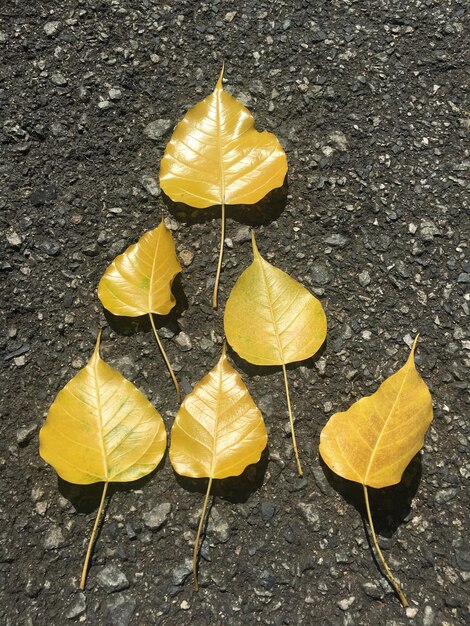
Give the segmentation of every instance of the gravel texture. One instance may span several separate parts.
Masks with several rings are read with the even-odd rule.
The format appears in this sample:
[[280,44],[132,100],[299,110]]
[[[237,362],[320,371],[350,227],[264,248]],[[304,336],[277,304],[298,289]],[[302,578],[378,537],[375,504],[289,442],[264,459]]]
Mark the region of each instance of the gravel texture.
[[[468,0],[367,0],[171,2],[116,0],[74,0],[35,2],[3,0],[0,10],[0,260],[2,337],[0,471],[0,622],[7,626],[79,623],[122,625],[244,624],[433,626],[469,624],[468,457],[470,260],[468,254],[469,214],[466,193],[469,165]],[[227,221],[227,246],[217,313],[210,308],[220,229],[216,211],[180,219],[174,207],[165,208],[155,176],[173,125],[213,88],[225,61],[225,87],[251,107],[258,128],[276,132],[290,160],[287,193],[283,207],[257,221],[257,246],[268,260],[293,275],[321,299],[330,323],[327,344],[313,360],[288,367],[304,480],[295,475],[281,370],[253,367],[230,355],[263,412],[269,431],[269,451],[240,477],[217,483],[200,558],[200,593],[193,592],[190,558],[206,483],[175,478],[167,457],[157,472],[137,485],[113,486],[84,594],[78,588],[83,558],[101,489],[64,484],[38,456],[38,431],[57,392],[89,359],[99,326],[105,326],[101,356],[132,380],[161,411],[169,431],[177,408],[174,390],[147,324],[130,323],[124,329],[104,315],[96,295],[97,282],[110,261],[164,216],[174,235],[184,271],[176,289],[178,304],[175,314],[161,321],[163,340],[185,394],[216,363],[223,341],[222,310],[234,281],[251,260],[249,218]],[[365,394],[404,363],[416,332],[421,334],[416,361],[433,394],[435,416],[422,453],[408,467],[401,485],[370,494],[382,548],[411,603],[405,612],[372,559],[364,526],[361,489],[332,475],[318,460],[318,435],[329,416]]]

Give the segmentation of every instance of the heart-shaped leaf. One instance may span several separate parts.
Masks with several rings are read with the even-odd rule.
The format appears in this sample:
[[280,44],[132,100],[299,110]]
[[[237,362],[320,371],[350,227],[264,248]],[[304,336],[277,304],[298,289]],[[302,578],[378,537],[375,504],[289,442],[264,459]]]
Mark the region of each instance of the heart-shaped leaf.
[[248,465],[258,462],[267,442],[267,433],[261,413],[255,404],[240,376],[228,362],[224,348],[219,363],[194,388],[192,392],[185,398],[177,414],[171,433],[170,458],[174,470],[181,475],[196,478],[209,478],[205,500],[194,548],[193,563],[195,586],[197,591],[197,555],[201,530],[213,479],[220,479],[240,475]]
[[285,153],[275,135],[265,131],[260,133],[255,128],[253,117],[243,104],[224,91],[222,84],[223,68],[213,93],[189,110],[176,128],[166,148],[160,167],[160,187],[170,199],[200,209],[218,205],[222,206],[222,231],[218,270],[214,288],[213,305],[217,308],[217,291],[222,259],[225,225],[225,204],[254,204],[272,190],[282,186],[287,172],[287,161]]
[[415,454],[422,448],[425,433],[432,420],[432,401],[429,389],[417,371],[414,363],[415,341],[406,364],[382,383],[376,392],[357,401],[347,411],[334,414],[322,430],[320,440],[320,454],[327,465],[337,474],[346,479],[355,481],[374,488],[382,488],[399,483],[405,469]]
[[91,551],[109,482],[127,482],[139,479],[151,472],[162,459],[166,446],[166,431],[160,414],[135,386],[99,357],[100,334],[91,359],[59,393],[51,406],[44,424],[40,432],[40,456],[53,467],[62,479],[78,484],[104,483],[102,499],[89,545],[82,576],[81,587],[84,588]]
[[175,376],[158,335],[152,314],[167,315],[176,303],[171,289],[175,276],[182,271],[176,255],[174,239],[162,220],[158,227],[145,233],[138,242],[132,245],[122,254],[116,257],[103,274],[98,287],[98,296],[104,307],[114,315],[125,316],[134,316],[149,315],[154,334],[179,396],[179,387]]
[[326,317],[320,302],[304,287],[284,272],[268,263],[259,253],[253,233],[253,262],[240,276],[234,286],[227,302],[224,317],[224,327],[227,340],[233,349],[244,359],[256,365],[282,365],[283,369],[294,450],[300,476],[302,471],[298,455],[287,381],[286,364],[307,359],[316,353],[325,341],[327,329]]
[[417,339],[416,338],[407,361],[403,367],[383,382],[375,393],[356,401],[347,411],[334,414],[323,429],[320,438],[320,454],[330,469],[343,478],[361,483],[363,487],[369,521],[375,545],[384,566],[403,604],[407,607],[407,601],[390,571],[377,543],[369,505],[367,486],[375,488],[382,488],[399,483],[406,467],[417,452],[422,448],[425,434],[432,420],[433,415],[431,395],[427,386],[415,368],[414,357]]

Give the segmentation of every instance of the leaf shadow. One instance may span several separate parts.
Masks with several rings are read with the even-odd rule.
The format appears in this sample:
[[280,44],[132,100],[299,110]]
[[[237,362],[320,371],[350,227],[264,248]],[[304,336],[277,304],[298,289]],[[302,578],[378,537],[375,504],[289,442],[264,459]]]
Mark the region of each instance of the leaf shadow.
[[[228,501],[234,504],[245,503],[253,493],[257,491],[262,487],[268,463],[269,455],[269,450],[267,445],[262,454],[258,463],[247,466],[241,475],[220,479],[214,479],[211,492],[212,495]],[[175,478],[178,484],[184,489],[192,493],[198,493],[205,495],[207,488],[207,479],[191,478],[179,475],[175,471]]]
[[[58,477],[58,489],[61,495],[71,503],[77,513],[89,514],[98,509],[102,495],[104,483],[102,482],[85,485],[75,484]],[[161,471],[165,464],[167,453],[166,452],[158,466],[147,475],[137,480],[128,482],[113,482],[109,483],[104,515],[113,495],[118,492],[127,492],[141,489],[153,479],[154,475]]]
[[[225,207],[226,217],[250,226],[257,226],[266,225],[277,219],[282,213],[287,203],[288,185],[288,175],[286,175],[282,186],[278,188],[271,190],[266,196],[256,203],[252,204],[226,205]],[[202,209],[198,209],[181,202],[175,202],[162,191],[162,198],[165,205],[172,216],[178,220],[187,224],[205,223],[214,219],[221,217],[221,205],[216,205]]]
[[[420,483],[422,472],[422,455],[418,452],[408,464],[400,482],[396,485],[380,489],[368,487],[369,499],[373,521],[377,534],[390,539],[398,528],[406,519],[411,511],[411,503]],[[337,475],[327,466],[319,454],[319,463],[330,486],[336,491],[350,504],[357,510],[365,524],[367,519],[367,515],[362,484],[344,479]]]
[[[153,314],[153,318],[157,329],[164,327],[176,334],[180,333],[179,319],[184,311],[188,309],[189,305],[187,297],[184,290],[180,273],[174,280],[172,286],[172,291],[176,301],[175,305],[168,315],[159,315]],[[135,317],[114,315],[102,306],[105,319],[114,332],[120,335],[129,336],[141,332],[151,332],[151,326],[149,316],[147,314]]]
[[[269,376],[282,371],[282,366],[266,366],[253,364],[240,357],[236,351],[227,343],[227,354],[236,366],[237,369],[240,370],[249,377],[258,376]],[[304,366],[311,370],[314,367],[316,362],[322,357],[326,350],[327,344],[327,340],[326,338],[321,346],[314,355],[303,361],[297,361],[286,364],[287,371],[291,371],[295,370],[300,366]]]

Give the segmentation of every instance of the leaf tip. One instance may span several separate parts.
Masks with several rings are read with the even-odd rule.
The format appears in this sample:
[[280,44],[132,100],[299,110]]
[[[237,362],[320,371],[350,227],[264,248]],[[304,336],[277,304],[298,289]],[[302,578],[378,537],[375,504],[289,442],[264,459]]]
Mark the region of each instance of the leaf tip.
[[252,243],[253,253],[255,258],[261,256],[257,247],[254,230],[252,230],[251,233],[252,239]]
[[420,334],[418,332],[413,342],[410,353],[410,358],[414,358],[415,351]]
[[216,89],[223,89],[223,84],[222,84],[224,72],[224,68],[225,66],[224,62],[223,62],[220,74],[218,80],[216,84]]
[[103,330],[101,327],[98,332],[97,339],[95,344],[95,348],[93,353],[92,358],[100,358],[99,352],[100,348],[100,344]]

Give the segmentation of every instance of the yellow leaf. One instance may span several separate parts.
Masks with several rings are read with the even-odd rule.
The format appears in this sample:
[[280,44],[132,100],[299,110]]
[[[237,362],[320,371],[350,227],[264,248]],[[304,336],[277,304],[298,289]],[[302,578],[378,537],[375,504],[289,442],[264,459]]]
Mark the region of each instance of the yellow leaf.
[[414,363],[415,341],[406,364],[398,371],[383,382],[376,392],[355,402],[346,412],[337,413],[331,417],[321,433],[320,442],[320,453],[324,461],[332,470],[343,478],[376,488],[381,488],[399,483],[403,473],[410,461],[423,445],[424,435],[432,420],[432,402],[429,390],[417,371]]
[[175,304],[175,299],[171,291],[171,286],[176,275],[182,271],[175,252],[175,244],[172,236],[162,220],[158,227],[145,233],[138,242],[132,245],[122,254],[116,257],[106,270],[100,281],[98,288],[98,296],[104,307],[114,315],[121,316],[139,316],[153,313],[160,315],[167,315]]
[[299,473],[302,474],[297,449],[289,396],[285,364],[306,359],[314,355],[325,341],[327,329],[326,317],[320,302],[306,289],[287,274],[264,260],[257,249],[253,233],[253,245],[254,261],[240,276],[234,286],[227,302],[224,317],[224,327],[227,340],[233,349],[244,359],[256,365],[282,365],[286,389],[293,442]]
[[385,569],[403,605],[408,607],[408,602],[399,585],[388,567],[377,540],[371,513],[367,487],[382,488],[399,483],[406,467],[417,452],[422,448],[425,434],[433,418],[431,393],[415,368],[414,355],[418,337],[416,337],[407,361],[403,367],[383,382],[375,393],[358,400],[347,411],[334,414],[323,429],[320,438],[320,454],[330,469],[343,478],[361,483],[363,488],[367,514],[375,547]]
[[203,209],[215,205],[222,205],[222,232],[218,270],[214,290],[213,305],[217,308],[217,291],[222,257],[225,223],[224,207],[228,204],[254,204],[272,190],[282,186],[287,172],[287,161],[285,153],[275,135],[265,131],[260,133],[255,129],[253,116],[240,102],[223,90],[222,82],[223,68],[213,93],[190,109],[177,126],[166,148],[160,167],[160,187],[173,202],[181,202],[199,209]]
[[283,365],[309,358],[317,352],[326,338],[327,324],[325,314],[320,302],[303,286],[284,272],[267,262],[259,253],[253,233],[253,245],[254,261],[240,276],[234,286],[227,302],[224,317],[224,328],[227,339],[232,348],[244,359],[256,365]]
[[40,433],[40,456],[54,468],[62,479],[77,484],[105,483],[101,504],[87,554],[82,579],[83,588],[90,554],[107,487],[110,482],[125,482],[134,481],[150,473],[162,459],[166,446],[166,431],[160,414],[135,386],[100,358],[99,354],[100,334],[93,355],[87,364],[58,394],[51,407]]
[[267,433],[260,410],[256,406],[240,376],[228,363],[224,348],[219,363],[194,388],[181,405],[171,431],[170,460],[175,471],[181,475],[196,478],[208,477],[209,482],[194,549],[193,566],[195,586],[198,590],[196,568],[199,539],[213,479],[220,479],[240,475],[249,464],[257,463],[267,443]]
[[158,227],[145,233],[136,244],[131,245],[124,253],[116,257],[106,270],[100,281],[98,288],[98,296],[104,307],[114,315],[125,316],[139,316],[148,314],[156,340],[173,381],[179,398],[179,386],[157,332],[152,314],[167,315],[176,303],[171,289],[174,278],[182,270],[176,255],[174,239],[162,220]]
[[194,478],[206,478],[220,479],[241,474],[248,465],[258,461],[267,443],[267,435],[261,412],[256,406],[240,376],[228,362],[224,349],[222,356],[216,366],[195,386],[193,390],[184,400],[178,412],[171,432],[170,459],[174,469],[178,474]]

